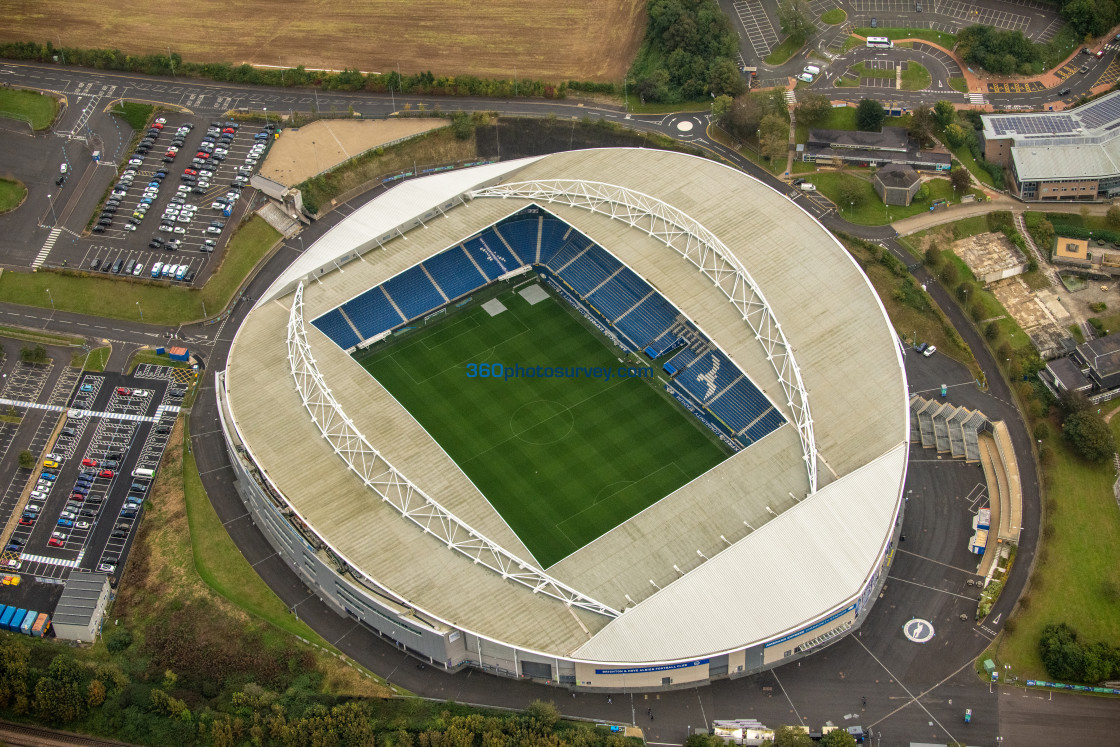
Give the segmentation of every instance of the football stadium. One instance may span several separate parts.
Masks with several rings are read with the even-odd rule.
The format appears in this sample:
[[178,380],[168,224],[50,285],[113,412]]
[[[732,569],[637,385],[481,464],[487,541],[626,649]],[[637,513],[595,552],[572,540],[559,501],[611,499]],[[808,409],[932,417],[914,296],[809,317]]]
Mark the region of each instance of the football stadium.
[[216,374],[222,424],[240,496],[276,552],[326,604],[423,661],[455,672],[465,667],[572,688],[657,690],[752,674],[814,652],[861,626],[884,582],[899,533],[908,450],[909,408],[901,348],[884,309],[862,270],[826,230],[785,195],[734,169],[696,156],[647,149],[597,149],[485,164],[408,180],[354,211],[302,253],[259,300],[236,334],[225,370]]

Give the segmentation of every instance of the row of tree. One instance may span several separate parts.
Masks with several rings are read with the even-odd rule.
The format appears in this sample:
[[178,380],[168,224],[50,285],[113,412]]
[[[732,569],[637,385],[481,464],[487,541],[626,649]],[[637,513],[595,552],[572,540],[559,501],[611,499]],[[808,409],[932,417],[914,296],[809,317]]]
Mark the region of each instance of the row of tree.
[[642,47],[629,75],[628,83],[644,102],[674,103],[679,101],[702,99],[711,95],[734,95],[746,88],[736,61],[738,53],[738,38],[729,21],[715,0],[648,0],[647,7],[649,19]]
[[[570,82],[554,83],[528,79],[488,79],[469,75],[437,76],[429,71],[403,75],[397,72],[365,74],[355,69],[347,69],[340,72],[308,71],[303,66],[287,69],[258,68],[247,64],[185,62],[178,53],[141,55],[126,54],[117,49],[88,49],[72,47],[56,47],[50,42],[0,42],[0,57],[41,62],[61,62],[100,69],[133,72],[151,75],[169,75],[245,84],[291,87],[317,87],[323,90],[362,91],[385,93],[458,96],[564,98]],[[614,90],[613,84],[576,84],[582,90]]]

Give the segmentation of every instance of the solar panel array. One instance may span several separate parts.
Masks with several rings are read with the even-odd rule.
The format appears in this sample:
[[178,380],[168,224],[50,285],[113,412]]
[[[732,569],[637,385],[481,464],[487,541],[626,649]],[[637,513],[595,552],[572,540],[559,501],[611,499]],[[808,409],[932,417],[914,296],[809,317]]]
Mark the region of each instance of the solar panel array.
[[1120,97],[1111,96],[1082,108],[1079,112],[1082,121],[1086,126],[1094,128],[1120,120]]
[[1075,132],[1076,126],[1072,117],[1068,115],[1055,115],[1051,116],[1008,116],[993,118],[992,125],[997,135],[1003,135],[1011,132],[1022,135],[1035,134],[1065,134]]

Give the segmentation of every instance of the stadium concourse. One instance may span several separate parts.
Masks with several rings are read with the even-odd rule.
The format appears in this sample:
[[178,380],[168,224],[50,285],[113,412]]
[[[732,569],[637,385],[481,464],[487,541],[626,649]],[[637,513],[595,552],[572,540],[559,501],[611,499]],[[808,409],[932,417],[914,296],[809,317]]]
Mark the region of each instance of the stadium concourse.
[[[279,555],[337,612],[357,620],[421,659],[454,671],[465,666],[570,687],[627,690],[672,688],[750,674],[806,655],[860,626],[886,577],[901,523],[909,431],[908,395],[900,350],[886,313],[865,276],[836,240],[789,199],[736,170],[697,157],[656,150],[604,149],[569,152],[448,172],[406,182],[356,211],[315,243],[265,293],[235,336],[226,371],[216,374],[222,422],[241,497]],[[447,341],[480,345],[499,332],[519,339],[518,352],[584,350],[590,356],[657,373],[629,394],[674,427],[650,432],[637,411],[611,419],[641,425],[625,448],[646,442],[672,455],[682,418],[704,442],[678,448],[718,450],[716,465],[683,477],[663,495],[653,489],[581,494],[599,465],[562,462],[572,456],[624,462],[616,441],[599,444],[603,429],[579,427],[591,415],[553,393],[541,423],[563,414],[550,451],[496,418],[486,467],[507,481],[489,481],[458,455],[456,433],[478,401],[504,414],[534,390],[491,388],[488,401],[422,387],[465,386],[467,364],[487,363],[505,340],[436,369],[376,378],[358,360],[418,360]],[[593,511],[604,518],[563,552],[545,548],[524,527],[555,521],[562,534],[569,512]],[[538,504],[531,472],[571,475],[572,494],[555,517]],[[566,340],[525,342],[558,315],[566,315]],[[517,501],[496,495],[496,484],[512,484]],[[576,434],[588,444],[565,451]]]

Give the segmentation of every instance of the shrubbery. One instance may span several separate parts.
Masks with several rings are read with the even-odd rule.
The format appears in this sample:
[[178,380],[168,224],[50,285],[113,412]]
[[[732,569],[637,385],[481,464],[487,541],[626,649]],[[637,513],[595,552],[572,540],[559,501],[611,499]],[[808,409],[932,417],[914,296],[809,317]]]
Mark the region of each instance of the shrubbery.
[[1047,625],[1043,630],[1039,645],[1042,660],[1049,675],[1059,681],[1093,683],[1120,677],[1120,648],[1106,642],[1084,643],[1078,640],[1078,633],[1066,623]]

